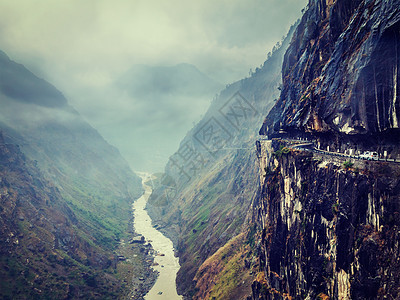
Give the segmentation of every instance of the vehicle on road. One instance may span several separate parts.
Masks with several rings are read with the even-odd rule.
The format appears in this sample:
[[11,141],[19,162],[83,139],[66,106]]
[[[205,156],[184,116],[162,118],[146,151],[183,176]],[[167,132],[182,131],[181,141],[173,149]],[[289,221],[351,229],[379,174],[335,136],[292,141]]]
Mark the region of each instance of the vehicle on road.
[[379,160],[379,157],[377,152],[366,151],[367,152],[365,152],[359,156],[361,157],[359,158],[370,160]]

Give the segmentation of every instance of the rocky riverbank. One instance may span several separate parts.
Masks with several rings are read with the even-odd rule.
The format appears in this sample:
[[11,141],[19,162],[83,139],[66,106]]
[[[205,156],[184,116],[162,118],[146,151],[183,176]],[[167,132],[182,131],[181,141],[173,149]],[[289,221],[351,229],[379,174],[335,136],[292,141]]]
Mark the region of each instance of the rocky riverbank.
[[121,279],[126,286],[126,292],[125,299],[136,299],[143,300],[145,296],[153,286],[157,278],[157,272],[152,269],[152,265],[154,264],[154,257],[155,253],[150,243],[145,241],[141,242],[131,242],[135,239],[128,240],[130,241],[121,240],[116,255],[118,260],[117,267],[118,273],[121,273]]

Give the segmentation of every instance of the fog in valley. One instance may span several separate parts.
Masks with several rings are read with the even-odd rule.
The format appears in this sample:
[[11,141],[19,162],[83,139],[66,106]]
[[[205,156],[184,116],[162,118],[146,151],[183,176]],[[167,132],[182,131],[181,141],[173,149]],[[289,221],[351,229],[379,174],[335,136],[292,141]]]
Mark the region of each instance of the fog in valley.
[[[53,84],[65,97],[70,105],[82,115],[109,143],[118,148],[133,170],[156,172],[162,170],[169,157],[178,147],[185,133],[199,121],[215,95],[228,84],[245,77],[266,59],[268,51],[287,34],[288,29],[300,15],[306,1],[291,0],[287,1],[270,0],[232,1],[130,1],[126,0],[112,1],[89,1],[65,0],[57,1],[1,0],[0,5],[0,48],[13,60],[21,63],[38,76]],[[57,94],[55,98],[64,98]]]

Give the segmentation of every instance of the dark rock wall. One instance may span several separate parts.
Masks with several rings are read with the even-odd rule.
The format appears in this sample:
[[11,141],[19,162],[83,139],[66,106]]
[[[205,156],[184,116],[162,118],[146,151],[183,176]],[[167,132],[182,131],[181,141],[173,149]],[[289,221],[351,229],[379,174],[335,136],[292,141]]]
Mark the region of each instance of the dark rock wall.
[[[254,217],[258,227],[258,250],[262,276],[258,276],[253,285],[253,299],[399,299],[399,249],[400,169],[398,165],[380,162],[356,163],[356,167],[344,169],[343,162],[309,152],[274,152],[280,147],[271,142],[262,142],[258,150],[261,169],[265,171],[260,175],[262,195],[254,204]],[[331,151],[342,151],[349,147],[360,151],[371,148],[381,153],[384,149],[394,157],[398,154],[399,136],[399,103],[398,78],[400,39],[400,1],[311,1],[295,33],[285,57],[282,69],[283,84],[280,98],[265,120],[259,133],[271,136],[282,135],[309,137],[315,139],[322,148],[330,147]]]
[[400,297],[398,289],[400,278],[398,271],[400,266],[399,256],[400,194],[400,166],[383,163],[364,164],[361,168],[345,170],[340,164],[327,162],[321,157],[315,157],[309,152],[291,152],[278,158],[269,156],[264,153],[260,157],[261,166],[269,171],[263,174],[262,195],[254,206],[254,213],[259,230],[259,254],[261,271],[265,273],[265,280],[253,283],[253,299],[283,299],[290,296],[294,299],[314,299],[326,297],[333,299],[374,299],[392,296],[391,300]]
[[280,129],[297,129],[314,133],[327,132],[350,134],[377,134],[399,128],[400,107],[399,102],[398,76],[400,47],[400,1],[350,1],[338,0],[336,1],[310,1],[307,9],[287,51],[282,69],[283,77],[283,87],[280,99],[267,117],[260,131],[263,134],[272,134]]

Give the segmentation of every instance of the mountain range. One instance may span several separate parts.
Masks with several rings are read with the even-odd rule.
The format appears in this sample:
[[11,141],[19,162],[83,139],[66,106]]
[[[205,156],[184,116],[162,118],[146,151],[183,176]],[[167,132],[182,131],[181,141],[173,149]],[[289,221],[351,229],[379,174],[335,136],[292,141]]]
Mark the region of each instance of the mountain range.
[[6,299],[20,299],[79,298],[113,298],[126,292],[115,273],[117,259],[114,252],[120,239],[128,236],[131,216],[130,206],[132,201],[142,193],[141,181],[130,169],[116,148],[109,145],[68,103],[65,97],[52,85],[36,76],[23,66],[14,62],[1,51],[0,56],[0,103],[1,161],[0,165],[1,181],[1,210],[0,215],[1,231],[1,298]]

